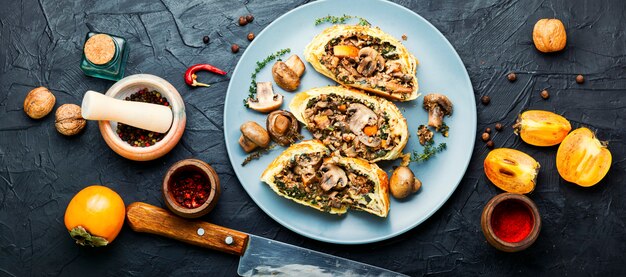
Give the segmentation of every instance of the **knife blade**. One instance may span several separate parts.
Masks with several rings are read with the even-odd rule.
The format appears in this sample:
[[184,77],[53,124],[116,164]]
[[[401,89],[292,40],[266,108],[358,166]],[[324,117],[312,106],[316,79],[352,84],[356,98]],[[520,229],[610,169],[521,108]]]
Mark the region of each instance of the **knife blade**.
[[199,246],[241,256],[237,272],[241,276],[396,276],[408,276],[378,267],[315,251],[272,240],[248,234],[206,222],[184,219],[176,216],[163,209],[141,202],[134,202],[127,207],[127,219],[130,227],[135,231],[163,236]]

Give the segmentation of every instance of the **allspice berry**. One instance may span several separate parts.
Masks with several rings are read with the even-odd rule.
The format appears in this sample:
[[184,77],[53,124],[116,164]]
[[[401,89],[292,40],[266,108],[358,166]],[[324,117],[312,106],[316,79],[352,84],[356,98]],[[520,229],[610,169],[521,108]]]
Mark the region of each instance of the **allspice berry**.
[[535,25],[533,31],[533,41],[537,49],[542,52],[546,53],[550,52],[554,52],[562,50],[566,46],[566,42],[567,38],[565,28],[562,22],[558,19],[540,19]]
[[507,75],[507,79],[511,82],[514,82],[516,79],[516,74],[514,73],[510,73]]
[[50,113],[54,106],[56,101],[55,97],[47,88],[43,87],[37,87],[29,92],[26,97],[24,101],[23,107],[26,114],[30,117],[34,119],[39,119],[45,116]]
[[490,137],[489,133],[485,132],[486,133],[483,133],[481,138],[482,138],[483,141],[487,142],[490,138]]
[[576,81],[579,85],[580,84],[584,83],[584,76],[579,74],[579,75],[576,76]]
[[81,132],[84,128],[86,124],[86,120],[82,118],[80,106],[73,104],[62,104],[57,110],[55,114],[56,119],[55,122],[55,126],[58,132],[64,135],[69,136],[75,135]]
[[502,130],[503,126],[501,123],[496,123],[495,126],[496,131],[498,131],[498,132]]
[[239,46],[237,44],[233,44],[231,47],[232,54],[233,53],[237,53],[239,50]]
[[240,17],[238,22],[240,26],[245,26],[248,22],[244,16],[242,16]]
[[247,36],[247,39],[250,41],[252,41],[255,37],[254,33],[250,32]]
[[540,94],[543,99],[548,99],[550,96],[548,91],[546,90],[542,90]]
[[486,145],[489,149],[493,149],[494,147],[494,142],[491,140],[489,140],[486,144]]
[[481,97],[481,101],[483,105],[488,105],[490,102],[490,97],[485,95],[486,96]]
[[249,23],[253,22],[254,18],[255,17],[251,14],[249,14],[245,17],[247,22]]

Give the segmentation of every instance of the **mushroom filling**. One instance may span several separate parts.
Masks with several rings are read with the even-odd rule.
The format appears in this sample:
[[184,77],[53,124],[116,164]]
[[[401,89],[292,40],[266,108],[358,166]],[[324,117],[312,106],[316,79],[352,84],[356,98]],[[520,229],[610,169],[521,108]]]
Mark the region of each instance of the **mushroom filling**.
[[295,155],[293,159],[284,167],[282,171],[275,176],[275,182],[280,192],[290,197],[308,202],[319,207],[325,211],[330,211],[331,208],[341,208],[347,206],[353,208],[360,207],[365,208],[374,200],[375,184],[365,176],[349,167],[342,165],[333,163],[332,159],[323,162],[323,153],[318,152]]
[[307,127],[315,139],[319,139],[330,149],[338,155],[348,157],[358,157],[371,160],[384,156],[401,141],[401,136],[390,133],[390,127],[393,123],[386,113],[374,105],[352,97],[329,94],[312,98],[308,103],[304,113],[305,117],[312,119]]
[[325,53],[320,59],[320,63],[330,70],[336,77],[340,81],[346,84],[355,84],[366,85],[374,89],[385,91],[391,94],[399,94],[405,97],[409,95],[413,92],[413,80],[414,76],[407,72],[403,72],[396,47],[388,42],[383,42],[378,38],[367,35],[355,33],[350,35],[342,36],[333,39],[328,42],[325,47]]

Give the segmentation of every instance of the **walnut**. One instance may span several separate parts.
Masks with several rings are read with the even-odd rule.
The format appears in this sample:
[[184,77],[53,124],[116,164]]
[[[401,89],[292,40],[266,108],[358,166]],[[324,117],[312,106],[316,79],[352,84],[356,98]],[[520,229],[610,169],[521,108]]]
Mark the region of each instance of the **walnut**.
[[34,119],[39,119],[45,116],[50,113],[54,106],[56,100],[54,95],[45,87],[39,87],[30,91],[26,97],[24,101],[24,110],[26,114],[30,117]]
[[565,48],[567,37],[565,28],[562,22],[558,19],[541,19],[534,25],[533,36],[533,40],[536,48],[540,51],[546,53],[559,51]]
[[55,126],[59,133],[68,136],[74,135],[79,133],[84,128],[86,124],[86,120],[82,117],[81,112],[80,106],[73,104],[65,104],[60,106],[57,110],[55,114],[56,117]]

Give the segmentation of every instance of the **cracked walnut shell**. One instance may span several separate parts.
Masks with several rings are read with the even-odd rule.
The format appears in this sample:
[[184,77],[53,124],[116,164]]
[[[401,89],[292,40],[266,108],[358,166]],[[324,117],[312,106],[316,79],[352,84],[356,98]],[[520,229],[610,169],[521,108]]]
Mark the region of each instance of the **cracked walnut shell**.
[[81,112],[80,106],[73,104],[65,104],[60,106],[57,110],[55,114],[56,118],[55,122],[55,126],[58,132],[62,134],[67,136],[71,136],[77,134],[82,131],[86,124],[86,120],[82,117]]
[[533,41],[536,48],[540,51],[546,53],[559,51],[565,48],[567,38],[566,31],[564,26],[562,22],[558,19],[540,19],[535,25],[533,31]]
[[23,107],[26,114],[30,117],[34,119],[39,119],[45,117],[52,110],[54,106],[56,101],[55,97],[47,88],[43,87],[37,87],[29,92],[24,101]]

